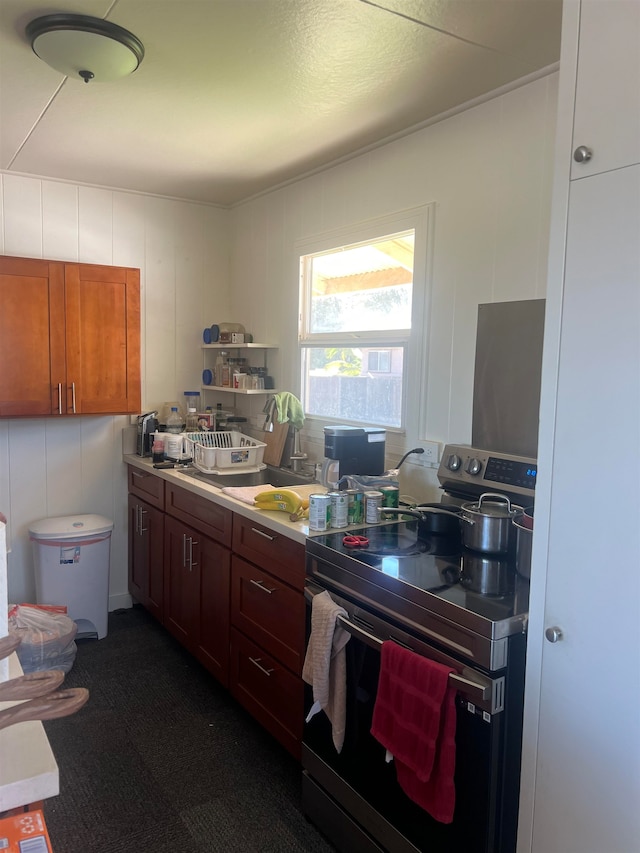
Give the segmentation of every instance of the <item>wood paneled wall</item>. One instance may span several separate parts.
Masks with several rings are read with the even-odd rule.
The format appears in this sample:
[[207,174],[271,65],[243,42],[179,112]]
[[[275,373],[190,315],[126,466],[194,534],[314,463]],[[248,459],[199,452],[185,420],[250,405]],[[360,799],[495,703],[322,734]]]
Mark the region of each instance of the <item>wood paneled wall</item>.
[[[411,391],[424,396],[425,423],[408,422],[406,437],[387,433],[387,459],[390,466],[420,438],[442,442],[470,442],[477,305],[483,302],[539,298],[545,295],[557,94],[557,72],[547,76],[296,183],[240,205],[232,211],[234,249],[232,308],[236,317],[241,310],[246,327],[264,326],[267,340],[296,342],[298,314],[298,278],[296,242],[324,232],[419,206],[434,204],[433,252],[428,273],[426,304],[428,347],[427,382]],[[437,499],[435,471],[403,466],[402,490],[422,499]],[[277,385],[295,391],[300,386],[294,344],[280,350],[277,366]],[[304,449],[322,453],[322,432],[310,424],[310,436]]]
[[[0,254],[139,267],[141,274],[142,397],[144,410],[157,408],[166,400],[181,399],[183,391],[200,386],[202,365],[200,349],[203,326],[228,317],[229,270],[228,211],[199,204],[0,173]],[[27,531],[31,522],[46,517],[93,512],[114,519],[111,557],[110,608],[127,605],[126,474],[122,459],[122,428],[130,424],[127,417],[88,417],[0,420],[0,507],[8,519],[8,585],[10,602],[34,601],[33,560]]]

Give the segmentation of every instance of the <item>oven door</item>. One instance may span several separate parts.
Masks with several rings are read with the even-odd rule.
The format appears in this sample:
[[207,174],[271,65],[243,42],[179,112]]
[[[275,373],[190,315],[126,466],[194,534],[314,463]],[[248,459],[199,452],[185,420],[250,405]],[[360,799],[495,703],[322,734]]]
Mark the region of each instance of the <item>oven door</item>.
[[[303,741],[303,810],[341,850],[443,853],[509,853],[515,849],[518,789],[519,744],[516,763],[512,768],[505,754],[509,714],[506,675],[489,677],[380,618],[330,591],[333,599],[347,610],[347,617],[340,617],[340,624],[352,635],[346,646],[347,664],[347,724],[343,750],[338,754],[333,746],[330,722],[324,713],[315,714],[305,726]],[[455,668],[457,725],[456,732],[456,807],[452,824],[441,824],[407,797],[397,782],[394,764],[385,762],[385,749],[370,733],[379,675],[381,642],[390,638],[417,652]],[[308,602],[323,589],[308,581],[305,592]],[[306,712],[312,705],[311,688],[307,687]],[[514,709],[521,725],[521,702],[514,702]]]

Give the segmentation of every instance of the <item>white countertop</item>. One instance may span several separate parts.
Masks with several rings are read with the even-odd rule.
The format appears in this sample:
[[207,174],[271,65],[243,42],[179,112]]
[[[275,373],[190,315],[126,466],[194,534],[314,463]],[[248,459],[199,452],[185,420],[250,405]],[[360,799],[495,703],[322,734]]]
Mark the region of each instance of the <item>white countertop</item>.
[[[221,505],[226,507],[239,514],[259,522],[270,529],[303,544],[308,536],[318,535],[313,531],[309,531],[308,519],[292,522],[287,512],[260,510],[234,498],[222,493],[221,489],[185,474],[178,469],[154,469],[152,460],[147,457],[141,457],[135,454],[129,455],[125,454],[123,458],[126,463],[160,477],[198,495],[212,500]],[[314,484],[313,490],[322,493],[326,492],[325,488],[319,484]],[[233,476],[229,477],[229,486],[233,486]],[[305,494],[310,487],[305,486]],[[295,486],[290,487],[295,490]]]
[[[12,725],[0,730],[0,812],[36,802],[59,794],[59,774],[57,765],[42,723],[38,721],[27,721]],[[23,672],[16,654],[9,656],[9,679],[21,676]],[[0,711],[19,703],[13,701],[0,703]]]

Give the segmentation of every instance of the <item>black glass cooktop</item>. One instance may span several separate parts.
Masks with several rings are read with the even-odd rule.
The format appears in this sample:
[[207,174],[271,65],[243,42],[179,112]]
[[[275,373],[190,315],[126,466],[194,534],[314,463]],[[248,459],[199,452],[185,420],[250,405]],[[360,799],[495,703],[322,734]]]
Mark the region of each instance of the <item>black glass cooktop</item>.
[[[522,630],[522,622],[528,611],[529,582],[516,574],[513,559],[508,556],[480,554],[463,548],[459,537],[432,536],[421,540],[417,535],[417,521],[370,526],[354,531],[335,530],[307,539],[307,554],[320,560],[320,564],[307,560],[308,571],[312,576],[318,569],[344,593],[352,591],[356,598],[361,595],[369,602],[382,604],[387,612],[396,608],[404,601],[412,602],[427,610],[432,610],[453,621],[493,637]],[[369,542],[362,547],[350,547],[344,543],[345,535],[353,532],[366,537]]]

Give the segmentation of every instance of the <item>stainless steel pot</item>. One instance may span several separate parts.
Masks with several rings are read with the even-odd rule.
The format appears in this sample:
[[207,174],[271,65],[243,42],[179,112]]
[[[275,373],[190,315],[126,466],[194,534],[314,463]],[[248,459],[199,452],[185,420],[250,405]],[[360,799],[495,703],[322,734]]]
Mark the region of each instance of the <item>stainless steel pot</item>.
[[519,516],[511,520],[516,532],[515,567],[518,574],[525,578],[529,579],[531,570],[532,544],[533,530],[522,524],[522,520]]
[[503,595],[508,591],[513,573],[508,560],[495,555],[483,555],[478,553],[466,552],[462,557],[462,568],[460,581],[463,586],[472,591],[486,595]]
[[463,542],[464,546],[479,552],[500,554],[507,553],[514,533],[512,522],[515,512],[512,508],[509,498],[499,493],[483,493],[477,503],[466,503],[462,505],[461,517]]

